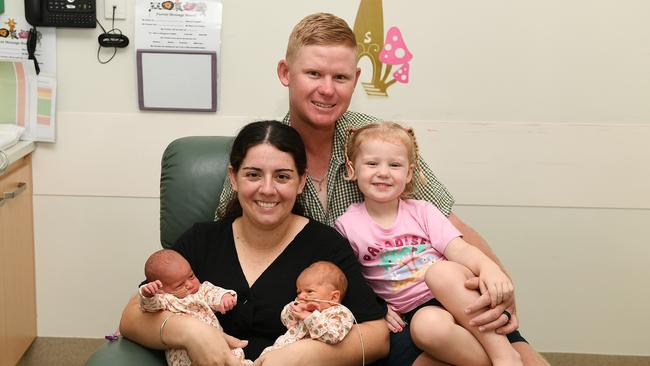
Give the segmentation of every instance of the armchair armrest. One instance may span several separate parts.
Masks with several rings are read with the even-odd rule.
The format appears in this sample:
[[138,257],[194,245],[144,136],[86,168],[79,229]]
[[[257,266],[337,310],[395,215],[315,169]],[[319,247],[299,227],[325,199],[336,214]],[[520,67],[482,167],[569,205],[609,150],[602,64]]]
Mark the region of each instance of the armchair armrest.
[[164,351],[149,349],[130,341],[123,337],[121,337],[116,341],[108,343],[99,348],[89,359],[85,365],[88,366],[112,366],[116,365],[125,366],[167,366],[165,358]]

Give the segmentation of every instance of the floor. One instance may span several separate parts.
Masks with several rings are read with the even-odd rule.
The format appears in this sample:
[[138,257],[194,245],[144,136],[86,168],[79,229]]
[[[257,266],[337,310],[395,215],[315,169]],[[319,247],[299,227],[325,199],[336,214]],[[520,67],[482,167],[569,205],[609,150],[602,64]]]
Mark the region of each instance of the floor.
[[[60,338],[38,337],[17,365],[18,366],[83,366],[95,350],[106,342],[104,339]],[[629,356],[617,356],[561,353],[543,353],[551,365],[556,366],[650,366],[650,356],[641,357]]]
[[18,366],[82,366],[95,351],[98,348],[106,342],[104,339],[62,338],[38,337],[33,343],[17,365]]

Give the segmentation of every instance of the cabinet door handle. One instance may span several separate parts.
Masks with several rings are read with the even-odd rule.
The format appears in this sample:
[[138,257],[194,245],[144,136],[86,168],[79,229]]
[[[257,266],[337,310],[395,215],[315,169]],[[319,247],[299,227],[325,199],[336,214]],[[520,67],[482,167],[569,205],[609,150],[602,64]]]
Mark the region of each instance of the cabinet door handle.
[[14,191],[10,192],[4,192],[3,196],[4,200],[14,199],[17,196],[21,193],[26,190],[27,186],[27,183],[23,182],[19,182],[17,187]]

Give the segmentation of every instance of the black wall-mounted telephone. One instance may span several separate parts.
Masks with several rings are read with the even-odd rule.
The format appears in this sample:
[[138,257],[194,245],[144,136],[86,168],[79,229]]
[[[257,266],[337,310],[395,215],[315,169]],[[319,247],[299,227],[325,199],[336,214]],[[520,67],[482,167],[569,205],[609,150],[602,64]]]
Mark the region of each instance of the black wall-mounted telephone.
[[25,0],[25,15],[28,22],[34,26],[69,27],[92,28],[96,28],[96,0]]

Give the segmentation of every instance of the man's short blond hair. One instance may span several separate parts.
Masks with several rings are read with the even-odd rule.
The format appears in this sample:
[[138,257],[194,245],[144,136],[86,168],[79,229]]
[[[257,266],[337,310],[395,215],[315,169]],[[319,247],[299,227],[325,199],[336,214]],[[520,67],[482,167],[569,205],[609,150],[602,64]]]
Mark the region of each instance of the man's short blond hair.
[[355,34],[346,22],[342,19],[330,13],[316,13],[307,16],[300,21],[293,29],[289,37],[287,49],[285,57],[287,61],[291,60],[301,47],[313,45],[324,46],[344,46],[355,49],[357,45]]

